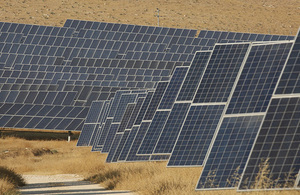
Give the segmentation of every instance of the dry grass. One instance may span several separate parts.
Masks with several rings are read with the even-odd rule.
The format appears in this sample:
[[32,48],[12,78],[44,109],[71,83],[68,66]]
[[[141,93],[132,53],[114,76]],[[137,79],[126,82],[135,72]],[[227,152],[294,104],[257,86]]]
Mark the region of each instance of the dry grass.
[[[0,165],[12,167],[17,173],[36,174],[79,174],[84,176],[90,180],[97,182],[110,189],[127,190],[137,191],[140,194],[152,195],[161,194],[176,194],[191,195],[195,194],[214,195],[232,195],[239,194],[235,190],[217,191],[194,191],[195,187],[201,173],[202,168],[166,168],[166,162],[148,162],[126,163],[113,163],[109,164],[105,163],[106,155],[103,154],[90,152],[90,148],[80,147],[76,147],[76,141],[69,142],[63,141],[31,141],[15,138],[8,138],[4,139],[0,139]],[[287,195],[299,195],[299,191],[271,191],[269,192],[260,192],[244,193],[242,194],[259,195],[263,194],[270,195],[280,194]],[[42,152],[36,157],[32,151],[48,151]]]
[[8,181],[4,179],[0,179],[0,194],[3,195],[11,195],[9,194],[14,195],[19,193],[15,190],[15,186],[11,183]]
[[6,167],[0,166],[0,194],[6,195],[15,194],[13,195],[18,194],[18,193],[16,189],[18,187],[24,186],[25,184],[25,182],[23,178],[20,174],[18,174],[13,170]]
[[203,29],[216,30],[222,30],[257,33],[288,34],[296,35],[299,26],[300,10],[300,0],[222,0],[151,0],[115,0],[111,1],[105,0],[0,0],[0,21],[45,25],[49,25],[62,26],[66,19],[75,19],[133,24],[157,26],[156,9],[160,8],[160,25],[170,27],[191,28],[199,30]]

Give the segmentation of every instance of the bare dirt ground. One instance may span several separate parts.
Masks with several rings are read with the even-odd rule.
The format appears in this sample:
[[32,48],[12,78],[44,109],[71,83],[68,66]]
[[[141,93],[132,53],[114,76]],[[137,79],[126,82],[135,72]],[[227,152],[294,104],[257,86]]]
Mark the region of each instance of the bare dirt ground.
[[102,194],[125,195],[132,195],[134,194],[127,191],[114,191],[106,190],[98,184],[93,184],[87,181],[83,181],[83,179],[81,176],[73,174],[61,174],[57,175],[24,175],[27,185],[24,187],[20,188],[20,192],[25,195],[28,194],[33,195],[31,194],[40,195],[48,194],[57,195],[66,194],[77,195],[98,194]]
[[54,0],[0,0],[0,21],[24,23],[44,25],[62,26],[66,19],[74,19],[111,22],[144,25],[157,25],[156,9],[160,8],[160,25],[168,27],[190,28],[200,30],[205,29],[260,33],[295,35],[300,25],[300,0],[150,0]]

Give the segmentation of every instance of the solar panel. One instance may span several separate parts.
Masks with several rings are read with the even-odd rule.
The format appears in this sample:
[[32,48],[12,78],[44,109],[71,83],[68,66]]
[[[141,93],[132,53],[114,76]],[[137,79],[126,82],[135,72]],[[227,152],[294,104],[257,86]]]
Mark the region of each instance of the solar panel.
[[291,47],[291,43],[284,43],[280,44],[256,45],[252,46],[248,57],[235,89],[227,109],[226,114],[250,113],[255,112],[265,112],[268,105],[278,79],[283,67],[286,60]]
[[[273,95],[261,128],[258,134],[244,170],[239,187],[240,190],[266,189],[273,189],[294,188],[297,181],[297,176],[300,167],[299,160],[299,141],[298,139],[300,134],[299,129],[299,107],[299,95],[294,93],[299,89],[299,85],[295,76],[292,76],[294,72],[290,70],[294,70],[296,74],[300,71],[295,68],[300,66],[296,56],[299,52],[299,31],[298,34],[278,83],[276,91]],[[269,180],[268,185],[265,184],[261,170],[263,169],[267,171],[264,177]],[[291,82],[286,81],[287,76],[291,76]]]
[[[239,189],[258,189],[271,188],[275,189],[282,188],[292,188],[296,179],[300,166],[299,161],[299,141],[298,139],[300,135],[299,127],[300,105],[300,97],[295,97],[293,98],[273,98],[267,111],[267,113],[261,128],[256,139],[256,141],[253,147],[241,180]],[[264,184],[261,180],[262,175],[260,174],[261,169],[266,169],[267,172],[265,176],[270,179],[270,183]]]
[[168,82],[159,82],[155,91],[152,98],[147,110],[143,119],[144,120],[152,120],[153,117],[158,106],[163,95],[165,90],[166,90],[167,86],[170,83]]
[[127,159],[126,157],[126,162],[139,161],[145,161],[149,160],[150,156],[137,156],[138,149],[143,138],[146,132],[150,125],[150,122],[142,122],[142,124],[138,127],[140,128],[136,128],[135,131],[131,130],[131,133],[136,135],[135,136],[134,139],[131,140],[134,142],[132,142],[130,150],[128,152]]
[[89,146],[90,141],[91,137],[92,136],[94,131],[98,125],[96,124],[86,124],[84,125],[79,138],[77,144],[77,146]]
[[[233,93],[227,109],[225,117],[221,120],[222,122],[205,164],[203,173],[200,178],[197,189],[216,188],[236,188],[239,182],[240,176],[243,170],[252,145],[261,123],[268,104],[288,54],[290,49],[291,43],[284,43],[286,44],[257,45],[253,45],[248,55],[236,86]],[[260,119],[256,119],[257,125],[252,125],[253,130],[247,130],[244,135],[239,135],[240,142],[235,142],[236,137],[232,136],[238,133],[231,132],[231,136],[229,137],[222,135],[218,137],[221,132],[223,125],[228,129],[240,128],[236,120],[243,121],[240,117],[236,119],[236,114],[242,114],[245,113],[249,114],[260,113]],[[217,151],[222,147],[225,148],[227,153],[234,153],[240,155],[227,156],[223,162],[224,156],[221,160],[217,159],[224,154],[224,150]],[[212,184],[206,184],[206,181],[212,180],[212,176],[207,173],[214,173],[215,182]],[[237,143],[233,146],[227,147],[225,142],[232,143]],[[247,140],[252,137],[246,134],[249,132],[253,132],[252,140]],[[228,121],[232,119],[235,122],[230,126]],[[236,178],[232,181],[233,174],[234,174]],[[216,154],[212,153],[217,150]]]
[[136,103],[135,107],[132,113],[125,129],[131,129],[137,119],[137,117],[139,113],[142,108],[142,106],[144,102],[148,96],[148,94],[151,92],[147,92],[149,93],[145,96],[147,97],[142,97],[138,98],[137,102]]
[[146,154],[150,155],[153,151],[156,143],[164,126],[165,122],[167,119],[169,115],[170,111],[156,111],[156,112],[149,128],[142,141],[137,154],[139,155]]
[[[104,102],[102,101],[98,102],[93,102],[91,106],[88,114],[85,121],[85,124],[78,139],[77,146],[84,146],[82,145],[88,146],[90,145],[90,141],[94,133],[99,127],[99,125],[96,125],[98,122],[101,112],[103,112],[104,106]],[[86,131],[88,132],[85,132]]]
[[190,66],[190,68],[183,83],[180,91],[177,98],[177,101],[191,101],[194,96],[198,86],[201,79],[207,63],[210,57],[211,53],[212,52],[197,52]]
[[160,154],[171,153],[182,124],[190,105],[190,103],[183,103],[177,104],[175,103],[171,112],[161,133],[157,142],[154,150],[153,153]]
[[220,44],[216,44],[211,57],[204,74],[197,92],[193,101],[193,103],[223,102],[225,102],[228,100],[229,94],[242,64],[250,45],[249,43],[243,43],[241,44],[228,44],[224,45]]
[[106,100],[104,103],[104,107],[97,122],[98,125],[99,123],[99,128],[96,129],[93,134],[91,139],[90,144],[92,147],[92,151],[94,151],[98,150],[99,146],[98,144],[99,142],[100,136],[101,136],[104,124],[105,121],[108,114],[108,113],[111,103],[112,100]]
[[115,134],[114,139],[112,143],[108,154],[106,160],[106,162],[110,162],[112,161],[116,151],[118,148],[120,142],[122,138],[124,132],[120,132],[122,133],[116,133],[116,136]]
[[200,166],[202,165],[208,150],[210,144],[222,114],[225,106],[223,103],[218,105],[192,105],[189,110],[185,121],[176,142],[169,161],[167,166]]
[[188,67],[177,67],[174,72],[169,83],[168,87],[167,87],[159,105],[158,109],[171,109],[176,98],[180,88],[188,70]]
[[[114,125],[114,128],[110,128],[103,146],[102,152],[109,152],[112,142],[116,133],[119,128],[122,118],[125,112],[126,108],[129,103],[133,103],[135,102],[138,95],[137,93],[133,94],[124,94],[122,95],[115,115],[112,122],[112,125]],[[133,108],[134,107],[130,107],[131,112]],[[128,118],[130,115],[131,114],[128,114]],[[143,96],[146,94],[142,94]],[[124,124],[124,128],[126,127]]]
[[241,174],[243,170],[245,162],[247,159],[251,149],[252,143],[253,143],[263,118],[263,115],[254,116],[225,117],[220,128],[214,143],[213,149],[210,151],[208,159],[202,172],[197,186],[197,190],[201,189],[228,188],[236,188],[239,182]]
[[113,157],[112,158],[111,162],[117,162],[121,154],[121,152],[124,148],[125,143],[127,140],[129,136],[130,132],[130,130],[126,130],[122,133],[119,133],[123,135],[122,136],[121,140],[120,140],[117,148],[115,152]]
[[129,134],[127,138],[124,135],[123,138],[127,140],[124,140],[125,143],[122,149],[121,150],[118,160],[118,162],[121,162],[126,160],[129,152],[131,148],[133,142],[136,136],[137,131],[138,131],[140,126],[133,126],[131,130],[126,130]]

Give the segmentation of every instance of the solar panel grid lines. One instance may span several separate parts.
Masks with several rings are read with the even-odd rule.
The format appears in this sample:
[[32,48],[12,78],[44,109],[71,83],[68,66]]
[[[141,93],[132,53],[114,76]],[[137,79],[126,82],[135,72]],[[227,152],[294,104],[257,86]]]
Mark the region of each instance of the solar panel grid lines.
[[[122,94],[117,108],[112,122],[113,128],[110,128],[106,137],[103,147],[102,152],[109,152],[112,142],[117,131],[118,130],[123,116],[128,103],[133,103],[135,102],[138,95],[137,93],[131,93],[129,94]],[[143,95],[146,95],[144,92]],[[125,126],[124,127],[125,129]]]
[[[219,137],[219,131],[225,121],[225,117],[239,117],[243,113],[249,113],[249,115],[257,113],[261,113],[262,117],[259,123],[261,123],[263,118],[265,109],[263,109],[264,105],[269,103],[270,93],[272,94],[280,73],[286,60],[290,47],[290,43],[286,44],[280,44],[284,49],[275,44],[273,45],[253,45],[245,63],[244,68],[239,77],[239,81],[235,86],[235,88],[230,98],[232,102],[236,101],[237,93],[240,96],[254,97],[258,94],[261,95],[266,103],[256,104],[254,105],[259,109],[243,109],[243,112],[238,112],[236,113],[228,112],[232,115],[225,115],[221,126],[217,131]],[[197,189],[216,188],[226,188],[237,187],[239,180],[229,183],[228,182],[233,173],[236,174],[241,175],[254,140],[243,145],[244,148],[247,147],[248,154],[247,152],[243,158],[227,157],[228,161],[234,161],[236,164],[234,168],[231,166],[232,170],[228,167],[221,166],[222,161],[215,161],[211,151],[215,150],[219,147],[216,138],[211,148],[204,167],[205,172],[200,177]],[[245,83],[245,79],[255,81],[242,88],[239,83]],[[253,89],[257,89],[255,94],[251,92],[250,94],[241,93],[242,90],[247,91]],[[278,51],[280,60],[274,62],[272,55],[277,54]],[[207,184],[212,177],[217,177],[215,184]],[[261,81],[257,82],[254,78],[260,78],[264,80],[267,80],[271,83],[268,83]],[[258,93],[265,89],[264,86],[270,91],[267,93],[262,94]],[[217,176],[226,171],[231,174],[224,174],[223,178]],[[232,147],[225,149],[229,152],[234,152]],[[268,65],[273,67],[273,71],[271,74]],[[261,125],[257,125],[255,132],[255,136],[260,126]],[[264,71],[254,67],[265,67]],[[220,156],[224,151],[214,154]],[[209,172],[216,174],[213,176],[208,174]],[[254,68],[249,74],[249,69]],[[237,168],[241,169],[238,173],[236,169]],[[261,52],[257,52],[258,48],[260,48]],[[264,56],[272,56],[264,59]],[[237,144],[235,147],[243,147]],[[255,58],[264,60],[253,60]],[[274,85],[270,88],[269,84]],[[227,107],[227,112],[229,107]]]
[[190,105],[190,103],[175,103],[168,117],[156,143],[153,152],[153,154],[171,154],[174,145],[182,125],[185,118]]
[[148,107],[146,111],[145,109],[145,114],[143,120],[152,120],[153,117],[157,108],[164,93],[169,83],[170,82],[158,82],[157,87],[152,97]]
[[[299,108],[299,97],[288,97],[284,98],[272,98],[263,123],[257,136],[244,170],[239,185],[239,191],[248,190],[246,191],[258,190],[262,188],[266,188],[270,190],[278,190],[286,188],[293,188],[299,168],[299,142],[299,115],[300,117]],[[257,177],[259,169],[261,169],[258,165],[263,163],[268,165],[262,166],[269,170],[270,175],[266,175],[273,181],[269,186],[259,186],[254,178]]]
[[98,142],[94,142],[96,143],[94,144],[95,146],[100,147],[101,145],[102,149],[105,142],[107,135],[112,123],[113,118],[109,118],[107,117],[101,128],[101,132],[102,131],[100,135],[99,134]]
[[191,105],[179,134],[173,148],[172,153],[167,165],[169,167],[183,167],[192,166],[190,167],[198,166],[202,166],[208,149],[211,141],[216,129],[224,109],[225,105],[223,102],[219,104],[209,104],[205,105],[201,104],[193,104]]
[[261,124],[264,114],[253,114],[251,117],[251,115],[232,117],[224,117],[221,127],[219,129],[217,136],[215,140],[213,149],[209,152],[209,158],[206,163],[200,177],[196,190],[219,189],[229,189],[231,188],[236,189],[240,179],[241,174],[245,165],[241,161],[245,162],[247,159],[258,130]]
[[185,77],[189,69],[189,67],[176,67],[167,87],[163,95],[161,100],[160,101],[160,105],[159,103],[158,109],[171,109],[181,87]]
[[201,30],[198,36],[200,38],[213,38],[217,39],[217,43],[219,43],[224,40],[229,40],[234,39],[232,40],[247,41],[272,41],[289,40],[293,40],[293,36],[279,35],[260,34],[252,33],[232,32],[222,31],[202,30]]
[[105,102],[104,100],[104,106],[101,113],[100,114],[98,121],[97,120],[98,128],[97,126],[91,138],[90,142],[90,146],[92,146],[92,151],[95,151],[97,147],[97,144],[99,140],[100,135],[101,137],[103,126],[103,124],[106,118],[110,104],[110,100],[106,100]]
[[289,56],[288,60],[286,63],[285,68],[281,75],[280,80],[281,81],[277,84],[277,88],[275,94],[299,94],[300,92],[299,81],[300,83],[299,75],[300,71],[299,67],[300,45],[300,29],[299,29],[290,53]]
[[196,52],[194,58],[191,63],[189,70],[183,83],[177,98],[176,101],[191,101],[197,89],[197,85],[199,85],[199,83],[207,63],[209,60],[210,56],[212,52],[210,51],[204,51],[200,52]]
[[[144,161],[148,161],[150,159],[150,155],[143,155],[141,156],[137,155],[138,150],[142,140],[145,134],[149,127],[151,122],[142,122],[140,126],[130,133],[134,134],[133,135],[129,135],[133,137],[132,139],[131,137],[132,142],[129,144],[127,145],[131,145],[129,150],[128,151],[127,157],[125,161],[128,162]],[[135,128],[135,127],[136,126],[132,127]]]
[[152,154],[157,140],[164,126],[166,120],[170,113],[170,111],[156,111],[156,112],[152,120],[151,124],[144,137],[139,147],[137,155],[150,155]]
[[[299,83],[293,81],[287,85],[284,80],[287,78],[283,74],[292,74],[291,69],[298,66],[299,68],[299,63],[295,61],[295,56],[299,51],[299,30],[298,34],[293,45],[279,80],[276,86],[276,90],[273,95],[266,114],[264,121],[253,146],[240,181],[238,191],[244,191],[261,190],[262,188],[266,188],[270,190],[291,189],[297,185],[296,175],[299,171],[300,163],[295,159],[299,159],[299,141],[292,138],[299,137],[299,94],[294,94],[293,90],[298,87]],[[265,167],[269,172],[268,178],[272,179],[272,183],[268,186],[259,186],[254,178],[257,177],[260,167]]]
[[120,124],[120,122],[114,123],[113,121],[110,126],[108,131],[107,136],[103,145],[101,153],[109,153],[113,141]]
[[160,155],[152,154],[149,161],[168,161],[170,157],[170,155],[166,154],[168,155]]
[[261,112],[265,112],[277,82],[281,73],[289,52],[291,47],[291,43],[284,43],[278,44],[274,44],[258,45],[252,45],[251,50],[248,57],[244,68],[237,84],[236,89],[231,99],[227,109],[226,114],[242,113]]
[[125,129],[127,125],[132,114],[136,104],[134,103],[128,103],[125,111],[122,118],[119,128],[117,132],[118,133],[124,132]]
[[3,25],[1,25],[0,32],[9,33],[21,33],[25,36],[32,35],[30,34],[37,35],[42,35],[44,34],[56,36],[72,36],[72,34],[74,30],[73,28],[58,27],[48,26],[37,25],[25,24],[14,23],[8,22],[2,22]]
[[[228,75],[224,75],[225,77],[221,78],[225,80],[226,76],[230,78],[230,77],[233,79],[231,87],[236,83],[235,79],[238,74],[240,74],[242,65],[244,60],[244,58],[249,49],[248,50],[249,43],[246,43],[248,49],[244,50],[242,57],[238,56],[241,58],[238,63],[237,61],[236,68],[235,72],[237,72],[235,76],[235,77],[229,74]],[[227,48],[227,52],[226,50],[225,55],[223,54],[225,50],[225,49],[223,50],[219,48],[218,52],[218,55],[214,55],[213,55],[216,51],[214,50],[211,56],[211,58],[218,58],[218,56],[219,54],[220,58],[222,55],[222,58],[226,58],[226,55],[229,55],[228,48],[230,48],[231,44],[226,44],[224,45],[220,44],[220,46],[225,48],[226,46],[230,46]],[[208,77],[207,75],[212,74],[212,72],[217,72],[219,68],[218,67],[214,70],[212,71],[208,71],[208,70],[213,68],[208,66],[213,66],[215,61],[210,59],[206,68],[204,72],[203,78]],[[203,96],[205,96],[210,92],[205,91],[203,91]],[[222,94],[223,97],[227,98],[229,98],[225,96],[229,96],[228,91],[227,94]],[[223,103],[221,102],[217,103],[217,102],[213,103],[210,103],[211,105]],[[217,76],[213,75],[209,77],[213,79]],[[219,115],[217,116],[221,117],[220,112],[221,111],[218,111]],[[234,49],[232,53],[236,52],[237,50]],[[219,87],[218,85],[214,85],[214,87]],[[212,130],[211,133],[214,134],[214,130]],[[213,136],[211,135],[210,135],[212,140],[213,140]],[[208,149],[207,146],[206,144],[205,148]],[[218,118],[216,122],[215,120],[215,123],[218,122]],[[200,86],[201,86],[201,81],[199,85]],[[194,96],[194,100],[196,97],[197,96]],[[199,94],[199,89],[197,93]],[[176,136],[175,140],[175,142],[177,138]],[[220,63],[220,61],[216,63]],[[185,138],[188,139],[189,137]],[[218,89],[219,91],[221,90],[219,89]],[[222,110],[221,113],[223,112]],[[171,150],[174,148],[170,149]],[[234,43],[233,45],[235,45]],[[238,52],[240,52],[239,50]],[[228,86],[230,86],[229,84]],[[200,87],[198,88],[200,89]],[[228,88],[227,90],[229,90]],[[206,139],[205,141],[207,141]],[[175,163],[177,163],[176,161]],[[224,70],[223,71],[224,73]],[[179,134],[179,131],[178,132]],[[203,151],[203,148],[202,149]],[[198,157],[199,159],[199,156]],[[203,159],[202,160],[203,162]],[[201,160],[200,161],[201,163]]]
[[[84,126],[82,130],[78,139],[77,146],[90,146],[90,141],[93,136],[94,132],[99,128],[98,122],[100,115],[101,112],[105,112],[102,110],[105,108],[104,101],[101,101],[97,102],[93,102],[90,108],[85,121]],[[89,128],[85,128],[85,126],[89,126]],[[88,130],[87,131],[87,132],[84,131]]]
[[[197,92],[194,97],[193,103],[212,102],[227,102],[230,92],[241,66],[243,63],[248,52],[250,47],[250,43],[234,43],[230,44],[216,44],[208,64],[205,70],[199,86]],[[220,54],[223,53],[223,55]]]
[[[75,28],[77,31],[81,29],[105,30],[112,31],[128,32],[132,33],[133,32],[137,33],[156,34],[177,35],[195,37],[197,30],[193,29],[187,29],[171,28],[165,27],[147,26],[137,25],[123,24],[115,23],[97,22],[91,21],[75,20],[67,19],[64,25],[64,27]],[[92,24],[88,26],[84,24]]]
[[107,156],[106,161],[108,163],[112,162],[114,156],[117,150],[121,140],[124,133],[125,132],[117,132],[116,135],[115,135],[113,140],[109,151]]
[[76,146],[78,147],[79,146],[89,146],[90,139],[93,134],[94,130],[98,128],[95,127],[99,125],[93,123],[91,124],[84,124],[83,127],[82,132],[81,130],[80,136],[79,138]]
[[137,101],[134,109],[131,115],[127,125],[125,129],[130,129],[132,128],[134,124],[137,119],[137,117],[139,114],[145,101],[148,96],[149,93],[152,93],[150,92],[148,92],[146,96],[147,97],[139,97]]
[[117,148],[113,157],[111,161],[112,162],[118,162],[118,160],[120,156],[126,142],[128,138],[131,131],[129,130],[125,130],[122,135],[122,137]]

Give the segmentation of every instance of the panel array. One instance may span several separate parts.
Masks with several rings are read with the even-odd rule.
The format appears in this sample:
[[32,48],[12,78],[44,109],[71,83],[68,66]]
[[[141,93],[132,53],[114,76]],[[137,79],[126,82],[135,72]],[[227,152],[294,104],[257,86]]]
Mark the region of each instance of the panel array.
[[[299,180],[297,180],[297,174],[299,173],[300,165],[299,159],[300,155],[300,144],[299,140],[300,134],[300,128],[299,120],[300,113],[299,80],[300,66],[299,62],[300,44],[300,33],[298,30],[298,33],[278,83],[277,84],[277,88],[271,99],[261,128],[259,131],[249,157],[238,188],[241,190],[265,189],[266,188],[277,189],[299,187]],[[270,181],[267,186],[263,181],[263,177]],[[262,169],[265,169],[267,173],[264,175],[260,174]]]
[[[76,146],[92,146],[92,150],[108,153],[106,162],[168,161],[168,166],[204,166],[196,190],[230,189],[249,190],[269,188],[299,188],[300,153],[299,146],[300,105],[299,68],[300,35],[289,36],[203,30],[196,36],[197,30],[75,20],[67,20],[63,27],[56,27],[0,22],[0,127],[82,131]],[[261,169],[266,170],[266,174],[262,175]],[[266,177],[269,183],[265,184]]]

